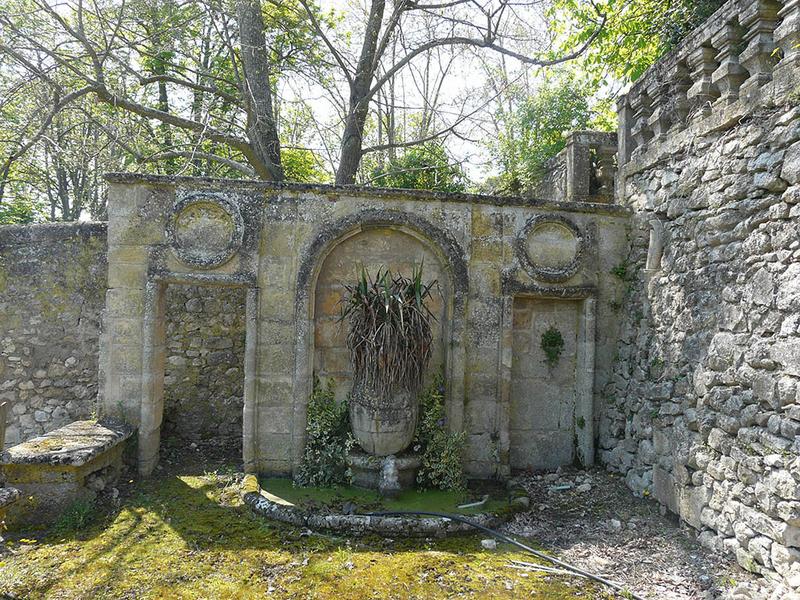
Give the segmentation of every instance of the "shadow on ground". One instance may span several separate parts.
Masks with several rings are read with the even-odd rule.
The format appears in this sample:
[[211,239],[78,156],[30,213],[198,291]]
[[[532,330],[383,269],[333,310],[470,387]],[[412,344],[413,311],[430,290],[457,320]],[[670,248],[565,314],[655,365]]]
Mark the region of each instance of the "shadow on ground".
[[100,506],[91,525],[71,531],[68,526],[37,536],[30,532],[12,532],[13,552],[1,557],[0,592],[14,598],[335,598],[345,600],[367,598],[495,598],[599,599],[611,596],[582,580],[536,572],[522,573],[507,566],[512,559],[530,561],[530,557],[502,548],[494,552],[481,549],[479,537],[467,536],[438,541],[351,540],[317,535],[265,521],[255,516],[239,501],[234,470],[223,463],[166,458],[160,475],[145,481],[123,480],[117,506]]

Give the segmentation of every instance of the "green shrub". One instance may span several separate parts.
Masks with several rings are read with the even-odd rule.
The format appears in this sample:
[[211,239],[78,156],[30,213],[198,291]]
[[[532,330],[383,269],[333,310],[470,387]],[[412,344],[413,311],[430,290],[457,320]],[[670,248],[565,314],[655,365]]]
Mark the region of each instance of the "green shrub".
[[557,364],[564,347],[564,341],[562,335],[559,330],[552,326],[542,334],[540,345],[546,357],[546,361],[551,368]]
[[332,380],[325,387],[315,378],[314,389],[307,408],[307,439],[303,459],[296,478],[297,483],[305,486],[326,487],[338,484],[346,484],[350,482],[350,472],[346,462],[347,455],[353,445],[353,439],[350,433],[348,407],[346,403],[341,403],[336,400]]
[[468,179],[459,163],[451,159],[441,141],[432,141],[406,150],[400,156],[374,168],[371,173],[369,183],[376,186],[409,189],[418,189],[453,193],[466,191]]
[[443,377],[438,375],[420,397],[420,416],[415,436],[414,449],[422,454],[422,464],[417,476],[417,482],[423,488],[434,488],[459,491],[466,489],[466,480],[463,469],[463,457],[466,437],[464,432],[452,433],[448,432],[446,426],[446,414],[444,402],[444,392]]

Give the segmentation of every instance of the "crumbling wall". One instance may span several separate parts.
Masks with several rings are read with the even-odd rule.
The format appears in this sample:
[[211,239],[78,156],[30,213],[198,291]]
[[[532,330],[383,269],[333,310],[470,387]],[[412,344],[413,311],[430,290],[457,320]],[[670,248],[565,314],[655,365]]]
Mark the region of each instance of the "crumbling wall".
[[776,106],[767,104],[727,128],[710,130],[694,124],[670,145],[650,147],[626,166],[625,199],[635,211],[630,260],[618,273],[630,286],[621,308],[625,319],[612,383],[605,390],[606,407],[600,430],[600,457],[608,466],[625,474],[628,485],[639,494],[651,494],[699,531],[702,542],[734,553],[740,565],[752,571],[785,577],[794,586],[800,585],[800,340],[800,110],[787,101]]
[[97,387],[98,345],[101,313],[105,300],[106,276],[106,226],[100,223],[0,226],[0,364],[0,401],[10,402],[6,445],[11,445],[62,426],[71,421],[89,416],[94,410]]
[[[107,244],[105,223],[67,223],[0,227],[0,400],[10,403],[6,447],[93,415],[97,409],[99,339],[107,280]],[[218,446],[240,448],[242,432],[242,403],[244,336],[244,294],[241,289],[203,286],[170,286],[166,322],[168,352],[165,373],[165,432],[179,443],[208,442]]]
[[620,305],[625,319],[612,380],[605,390],[605,409],[600,428],[600,457],[612,468],[625,474],[628,485],[639,494],[651,494],[697,530],[702,543],[732,553],[742,567],[800,588],[800,244],[800,48],[797,44],[800,8],[796,3],[731,0],[639,79],[620,101],[618,200],[634,209],[630,257],[616,272],[630,290]]

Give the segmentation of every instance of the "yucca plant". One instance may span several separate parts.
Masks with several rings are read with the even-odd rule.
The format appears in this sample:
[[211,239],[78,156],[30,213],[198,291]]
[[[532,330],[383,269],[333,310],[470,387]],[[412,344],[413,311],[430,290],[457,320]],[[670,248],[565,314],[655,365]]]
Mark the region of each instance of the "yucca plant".
[[379,402],[388,400],[395,392],[406,391],[415,397],[421,390],[424,374],[431,356],[432,324],[436,319],[426,304],[438,287],[437,281],[423,283],[423,265],[414,268],[410,278],[381,267],[373,278],[363,266],[356,285],[345,285],[346,294],[342,304],[341,319],[349,322],[347,342],[354,374],[354,389],[369,389]]

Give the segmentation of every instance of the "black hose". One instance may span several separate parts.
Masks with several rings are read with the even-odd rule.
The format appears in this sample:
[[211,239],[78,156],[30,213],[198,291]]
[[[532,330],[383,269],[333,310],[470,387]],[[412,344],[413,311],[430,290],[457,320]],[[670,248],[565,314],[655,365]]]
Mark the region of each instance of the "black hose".
[[437,517],[463,523],[488,534],[499,540],[516,546],[539,558],[560,566],[589,579],[596,581],[613,589],[620,593],[623,597],[638,600],[645,600],[644,598],[635,594],[618,584],[563,561],[536,550],[500,532],[494,530],[462,516],[436,512],[416,511],[385,511],[368,513],[367,516],[383,517],[394,516],[407,516],[411,515]]

